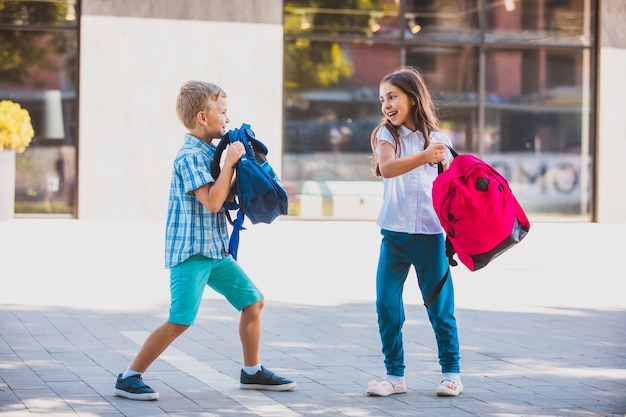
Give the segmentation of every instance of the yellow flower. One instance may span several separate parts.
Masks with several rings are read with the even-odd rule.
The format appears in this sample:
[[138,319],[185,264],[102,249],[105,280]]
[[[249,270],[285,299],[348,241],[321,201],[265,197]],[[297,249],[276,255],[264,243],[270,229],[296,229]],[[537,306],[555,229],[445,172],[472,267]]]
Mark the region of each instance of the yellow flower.
[[5,149],[11,149],[19,153],[23,152],[29,145],[34,135],[34,133],[29,112],[18,104],[8,100],[0,101],[0,150]]

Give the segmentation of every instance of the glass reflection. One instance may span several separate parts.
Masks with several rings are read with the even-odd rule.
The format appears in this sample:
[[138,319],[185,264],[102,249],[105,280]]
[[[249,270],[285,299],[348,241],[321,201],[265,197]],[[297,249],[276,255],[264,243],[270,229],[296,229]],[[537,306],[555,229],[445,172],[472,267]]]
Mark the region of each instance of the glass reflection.
[[[370,134],[381,118],[378,83],[385,74],[399,65],[399,51],[397,46],[359,43],[342,43],[296,40],[286,42],[285,85],[285,105],[282,179],[290,194],[290,214],[308,217],[328,216],[354,218],[372,218],[379,207],[379,192],[372,184],[381,184],[372,172]],[[345,195],[342,204],[338,203],[338,195]]]
[[296,0],[285,2],[285,18],[284,29],[286,34],[332,35],[382,38],[391,36],[395,36],[399,33],[398,4],[395,0],[372,0],[368,1],[348,0],[339,2],[334,0]]
[[405,20],[405,34],[407,39],[423,40],[458,41],[479,41],[479,0],[450,0],[445,2],[434,0],[408,0],[406,5]]
[[418,67],[422,72],[436,105],[439,109],[441,128],[451,139],[455,148],[461,152],[471,151],[475,142],[477,122],[478,98],[478,48],[468,45],[455,46],[442,46],[434,48],[429,46],[411,46],[407,48],[406,64]]
[[534,50],[517,50],[489,51],[486,56],[486,87],[487,93],[498,99],[486,105],[487,109],[494,110],[494,114],[499,126],[496,141],[497,145],[489,151],[509,152],[513,151],[562,152],[581,152],[583,97],[583,52],[574,50],[552,50],[541,48]]
[[22,26],[40,26],[63,27],[76,27],[77,23],[76,0],[66,0],[62,1],[46,0],[5,0],[0,3],[0,24],[6,24]]
[[486,114],[481,148],[486,160],[496,167],[507,179],[528,211],[538,213],[554,213],[578,215],[590,212],[590,128],[591,108],[589,98],[589,51],[583,50],[538,48],[487,51],[485,83],[486,94],[496,99],[485,103]]
[[[399,55],[397,47],[381,45],[303,41],[286,42],[285,48],[287,56],[285,74],[285,139],[283,149],[285,153],[309,154],[313,152],[348,153],[370,153],[369,134],[381,117],[378,93],[378,82],[390,69],[399,65]],[[283,175],[286,180],[302,180],[318,174],[313,173],[292,175],[288,171]],[[358,169],[351,170],[337,176],[354,178]],[[340,140],[334,129],[343,132]],[[369,171],[364,177],[370,178]]]
[[15,209],[17,214],[59,214],[71,216],[75,213],[76,157],[76,131],[77,111],[76,92],[78,64],[77,58],[78,44],[76,1],[7,1],[0,3],[0,46],[3,52],[3,58],[0,62],[0,99],[7,99],[17,102],[29,111],[35,132],[35,137],[25,152],[16,155],[16,170]]
[[[312,8],[313,1],[285,1],[285,102],[284,177],[293,184],[297,194],[321,207],[322,215],[336,215],[339,205],[351,197],[365,195],[364,182],[375,193],[377,184],[371,174],[369,135],[381,116],[377,95],[379,79],[401,64],[416,66],[422,71],[438,107],[441,128],[450,136],[457,151],[476,154],[498,168],[509,181],[527,212],[590,215],[592,115],[595,0],[398,0],[393,2],[321,1],[326,10]],[[375,31],[368,29],[376,22],[356,17],[356,10],[369,12],[383,11],[388,21]],[[352,205],[349,217],[358,210]],[[347,189],[335,189],[341,182]],[[316,198],[324,196],[321,206]],[[356,6],[370,3],[371,8]],[[303,18],[305,10],[312,13]]]
[[486,41],[518,42],[523,41],[556,44],[590,46],[593,39],[593,29],[591,24],[594,20],[593,12],[594,8],[593,0],[489,0],[486,6]]

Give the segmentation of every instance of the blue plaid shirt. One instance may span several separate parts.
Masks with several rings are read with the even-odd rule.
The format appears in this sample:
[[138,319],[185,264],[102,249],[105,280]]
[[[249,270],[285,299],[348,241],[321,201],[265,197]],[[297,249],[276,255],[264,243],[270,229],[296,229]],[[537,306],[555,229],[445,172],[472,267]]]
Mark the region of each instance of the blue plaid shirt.
[[192,192],[205,184],[216,182],[210,172],[210,164],[215,155],[216,148],[188,133],[185,136],[185,142],[179,151],[174,162],[170,190],[166,228],[165,267],[170,268],[181,263],[193,255],[200,254],[210,258],[223,258],[228,256],[228,243],[229,237],[225,210],[221,209],[218,213],[211,213],[195,196]]

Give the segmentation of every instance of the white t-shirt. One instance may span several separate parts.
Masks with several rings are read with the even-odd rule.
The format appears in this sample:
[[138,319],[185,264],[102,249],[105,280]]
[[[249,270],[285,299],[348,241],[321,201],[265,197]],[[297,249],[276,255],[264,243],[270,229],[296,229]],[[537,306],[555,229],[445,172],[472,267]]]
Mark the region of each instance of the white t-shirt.
[[[443,233],[443,229],[434,210],[432,202],[432,184],[438,173],[438,165],[424,164],[404,174],[391,178],[383,178],[384,191],[382,208],[377,221],[378,226],[387,230],[412,234],[436,234]],[[414,132],[402,125],[399,129],[401,148],[399,157],[405,157],[415,154],[424,150],[424,139],[421,132]],[[392,146],[396,147],[392,134],[386,127],[382,127],[377,133],[377,140],[390,142]],[[448,136],[440,132],[432,132],[430,142],[440,142],[452,147],[451,141]],[[447,148],[444,164],[452,162],[453,156]]]

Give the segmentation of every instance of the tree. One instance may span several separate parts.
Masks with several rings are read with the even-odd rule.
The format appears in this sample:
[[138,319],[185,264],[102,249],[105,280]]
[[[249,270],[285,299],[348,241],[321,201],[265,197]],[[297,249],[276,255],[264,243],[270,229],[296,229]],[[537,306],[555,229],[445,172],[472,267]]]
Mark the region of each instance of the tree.
[[367,36],[370,32],[370,18],[369,11],[380,10],[380,0],[320,0],[314,1],[298,0],[285,2],[285,33],[292,34],[304,34],[303,38],[297,38],[286,42],[284,54],[285,64],[285,91],[287,95],[295,94],[301,91],[318,88],[328,88],[350,79],[353,73],[351,61],[344,52],[339,42],[333,41],[313,41],[306,38],[306,34],[343,35],[356,35]]
[[[58,32],[51,37],[46,30],[52,27],[59,27],[66,23],[65,19],[70,5],[66,2],[40,2],[0,0],[0,23],[6,28],[0,29],[0,83],[5,84],[21,84],[26,81],[30,71],[34,68],[55,70],[54,63],[47,59],[50,49],[58,55],[66,51],[65,43],[61,41],[63,34]],[[28,24],[29,30],[20,30]],[[32,29],[41,26],[41,31]],[[9,29],[5,27],[12,27],[15,29]]]

